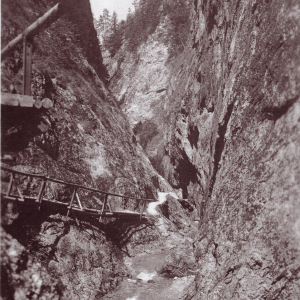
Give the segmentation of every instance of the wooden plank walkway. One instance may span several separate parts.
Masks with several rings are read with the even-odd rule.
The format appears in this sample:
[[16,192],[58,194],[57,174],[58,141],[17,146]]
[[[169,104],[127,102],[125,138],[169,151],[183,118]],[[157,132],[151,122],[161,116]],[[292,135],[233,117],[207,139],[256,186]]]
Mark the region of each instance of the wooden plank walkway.
[[[1,170],[10,173],[10,180],[6,192],[1,192],[1,199],[12,201],[16,201],[23,206],[26,205],[34,207],[38,210],[46,210],[50,212],[57,213],[68,216],[72,213],[75,217],[79,217],[81,219],[97,218],[100,223],[103,217],[114,218],[121,220],[129,220],[144,221],[148,219],[144,211],[147,202],[155,202],[155,199],[138,198],[126,195],[111,193],[88,187],[47,177],[43,175],[32,174],[15,170],[7,167],[1,167]],[[20,190],[16,185],[16,188],[18,195],[12,193],[15,183],[16,175],[21,175],[33,178],[37,178],[41,179],[38,195],[35,197],[23,196]],[[52,199],[50,200],[45,198],[44,195],[46,184],[50,182],[62,184],[72,189],[72,195],[68,202],[64,202]],[[109,202],[109,196],[119,197],[125,199],[135,199],[140,205],[140,212],[124,210],[124,211],[117,210],[113,211]],[[90,208],[84,207],[79,197],[79,190],[89,191],[104,195],[104,201],[100,209]]]

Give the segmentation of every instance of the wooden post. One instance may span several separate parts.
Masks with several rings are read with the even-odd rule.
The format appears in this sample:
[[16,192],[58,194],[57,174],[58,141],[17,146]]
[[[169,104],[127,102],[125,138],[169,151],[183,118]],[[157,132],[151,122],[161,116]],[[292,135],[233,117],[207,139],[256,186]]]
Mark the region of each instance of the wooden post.
[[1,60],[3,60],[10,52],[12,50],[22,41],[24,37],[32,37],[42,30],[47,26],[54,22],[60,15],[66,11],[67,11],[67,7],[63,7],[63,5],[59,3],[58,3],[48,11],[41,17],[27,28],[14,39],[5,47],[1,50]]
[[72,205],[74,201],[76,193],[76,188],[74,188],[74,189],[70,203],[68,207],[67,217],[68,215],[69,217],[69,214],[71,210]]
[[25,201],[24,197],[21,192],[19,188],[17,186],[17,190],[22,201]]
[[81,210],[83,210],[83,206],[82,205],[79,197],[77,193],[76,194],[77,201]]
[[11,191],[13,186],[14,174],[15,173],[11,173],[10,176],[10,181],[8,186],[7,195],[8,196],[10,196]]
[[105,199],[102,207],[101,214],[99,218],[99,222],[100,222],[104,213],[104,211],[108,198],[108,194],[106,194],[105,197]]
[[144,202],[143,203],[142,208],[140,216],[140,222],[142,219],[143,214],[145,207],[146,201],[142,200],[140,200]]
[[37,199],[39,204],[38,209],[39,211],[41,207],[41,205],[42,199],[46,184],[46,180],[47,179],[43,178],[41,186]]
[[112,211],[112,210],[109,202],[107,198],[107,205],[110,211],[111,213]]
[[32,41],[33,39],[26,36],[25,36],[23,40],[23,88],[23,94],[26,95],[31,95],[31,83],[32,63]]

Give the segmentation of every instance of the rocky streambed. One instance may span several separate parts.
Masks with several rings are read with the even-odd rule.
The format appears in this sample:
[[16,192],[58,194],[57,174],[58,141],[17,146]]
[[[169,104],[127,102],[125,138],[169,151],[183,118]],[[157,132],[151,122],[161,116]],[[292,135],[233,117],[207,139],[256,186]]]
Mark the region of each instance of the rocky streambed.
[[169,300],[179,300],[184,294],[186,288],[193,282],[197,268],[193,252],[192,242],[197,229],[195,223],[189,218],[187,213],[178,202],[173,193],[159,193],[158,200],[158,204],[155,209],[151,203],[148,207],[147,212],[153,216],[153,227],[146,233],[150,239],[145,243],[139,243],[140,237],[135,235],[132,240],[127,246],[127,256],[123,259],[127,269],[127,276],[113,292],[109,293],[102,299],[139,300],[150,300],[154,299]]
[[127,268],[128,275],[113,292],[107,294],[103,299],[138,300],[150,300],[154,299],[171,300],[179,300],[184,294],[185,289],[191,284],[195,277],[196,265],[193,253],[192,238],[196,231],[196,225],[187,216],[186,212],[175,198],[173,193],[159,193],[158,201],[159,205],[155,208],[150,204],[147,211],[156,217],[152,231],[148,231],[149,236],[155,234],[157,238],[153,239],[146,243],[137,244],[133,242],[127,246],[128,256],[123,260]]
[[193,281],[195,277],[190,270],[191,274],[186,276],[169,278],[158,273],[163,267],[166,261],[172,257],[172,249],[167,249],[165,250],[159,250],[158,252],[150,253],[142,253],[133,257],[126,258],[125,263],[130,271],[130,278],[125,279],[115,291],[107,295],[102,299],[139,300],[150,300],[155,299],[174,300],[181,299],[181,296],[187,286]]

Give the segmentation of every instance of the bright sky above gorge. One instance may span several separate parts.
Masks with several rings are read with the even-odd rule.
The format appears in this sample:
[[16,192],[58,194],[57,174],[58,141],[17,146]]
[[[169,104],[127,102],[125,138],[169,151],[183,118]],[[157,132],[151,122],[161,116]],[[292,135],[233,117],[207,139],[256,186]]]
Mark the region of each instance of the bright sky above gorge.
[[132,4],[133,0],[90,0],[91,6],[92,11],[95,18],[98,19],[99,15],[103,14],[103,10],[104,8],[108,9],[109,12],[111,16],[114,10],[116,12],[118,16],[118,20],[126,20],[127,13],[129,8],[133,11],[134,8]]

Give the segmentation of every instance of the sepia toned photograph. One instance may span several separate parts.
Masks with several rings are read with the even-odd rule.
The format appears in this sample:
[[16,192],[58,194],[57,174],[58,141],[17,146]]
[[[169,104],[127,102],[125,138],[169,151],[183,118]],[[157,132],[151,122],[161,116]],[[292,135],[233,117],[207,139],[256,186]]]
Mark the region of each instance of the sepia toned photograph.
[[290,300],[300,300],[300,0],[1,0],[1,273],[0,300]]

